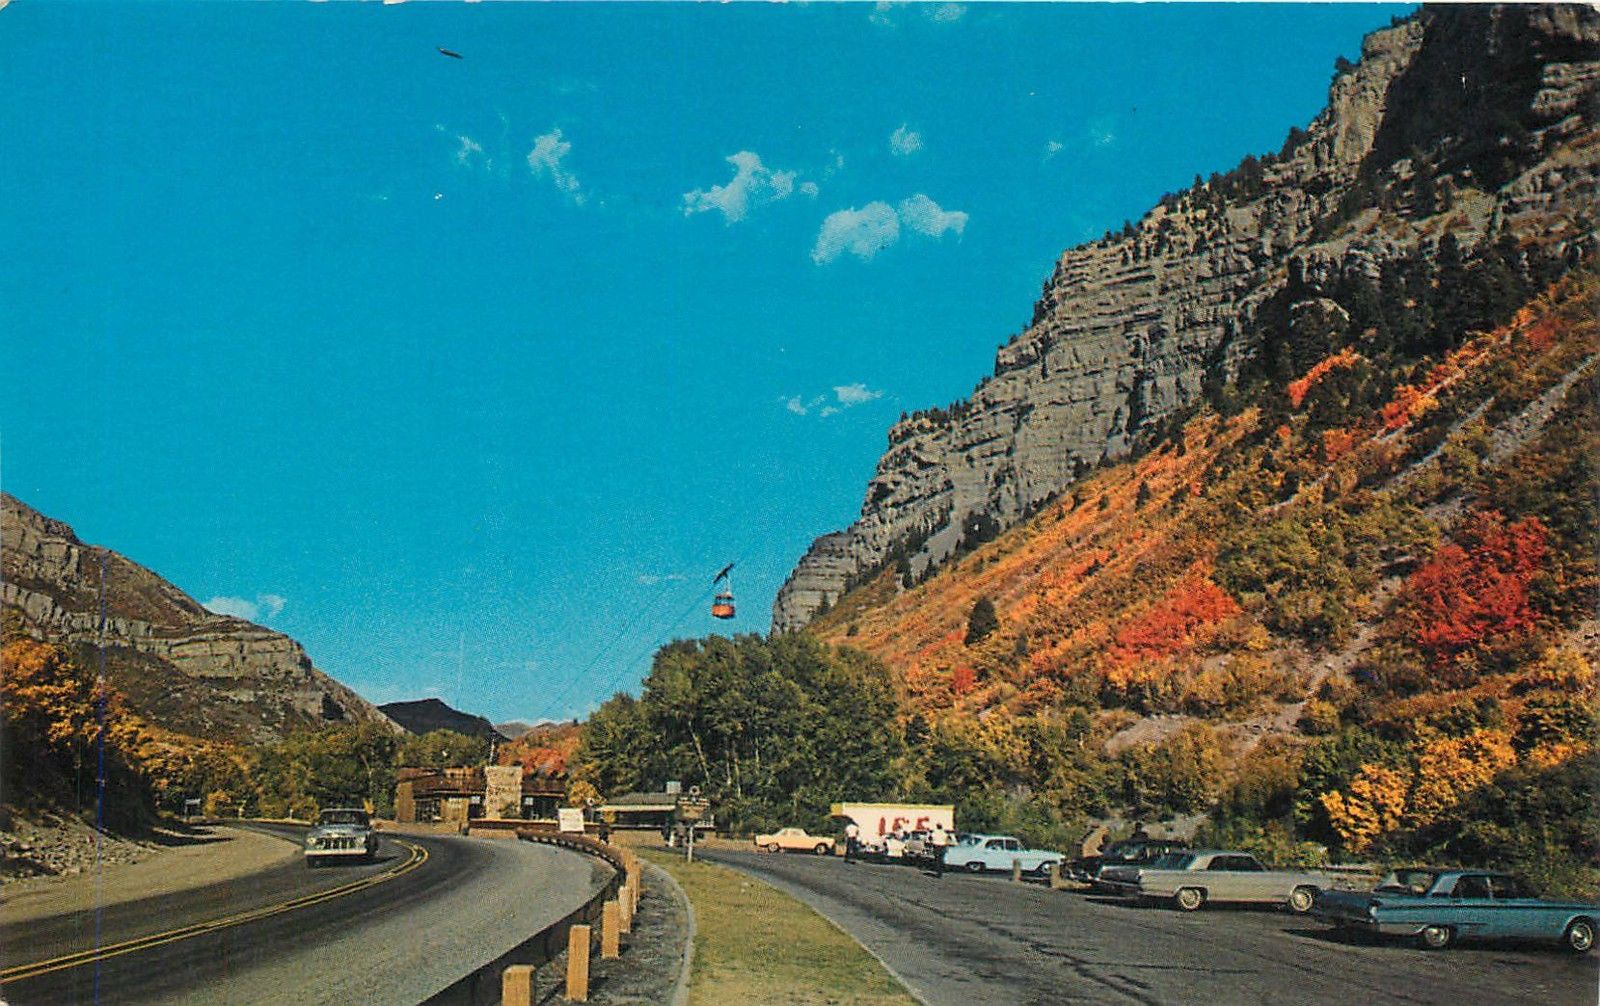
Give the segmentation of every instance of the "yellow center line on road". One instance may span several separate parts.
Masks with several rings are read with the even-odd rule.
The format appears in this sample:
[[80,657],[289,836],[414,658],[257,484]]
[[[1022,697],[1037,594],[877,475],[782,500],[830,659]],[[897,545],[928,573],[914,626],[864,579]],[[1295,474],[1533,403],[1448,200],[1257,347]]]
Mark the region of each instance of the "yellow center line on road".
[[337,887],[245,912],[197,923],[160,933],[27,964],[13,966],[0,971],[0,985],[176,942],[332,900],[398,878],[422,866],[430,858],[427,849],[402,840],[394,840],[410,852],[410,859],[381,873]]

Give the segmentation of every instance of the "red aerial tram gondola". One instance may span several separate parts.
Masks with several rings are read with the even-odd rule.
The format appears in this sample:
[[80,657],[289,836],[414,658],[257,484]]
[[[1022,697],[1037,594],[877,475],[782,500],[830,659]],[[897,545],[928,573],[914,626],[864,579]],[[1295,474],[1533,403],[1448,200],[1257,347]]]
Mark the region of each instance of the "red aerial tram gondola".
[[735,607],[731,584],[731,571],[734,567],[734,563],[730,563],[721,570],[713,580],[714,588],[718,583],[723,584],[723,589],[716,593],[711,608],[712,616],[719,619],[732,619],[735,615]]

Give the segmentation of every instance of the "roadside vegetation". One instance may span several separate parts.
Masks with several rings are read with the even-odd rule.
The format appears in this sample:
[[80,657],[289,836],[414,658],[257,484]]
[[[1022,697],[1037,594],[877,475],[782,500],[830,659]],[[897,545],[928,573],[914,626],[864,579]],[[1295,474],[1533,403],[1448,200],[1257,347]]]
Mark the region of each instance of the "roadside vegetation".
[[[360,803],[379,815],[392,814],[396,769],[403,766],[437,767],[485,765],[491,755],[488,740],[443,730],[408,737],[376,724],[340,725],[298,732],[273,744],[255,745],[205,739],[166,729],[132,712],[114,687],[101,679],[91,653],[40,641],[28,635],[19,619],[8,617],[0,650],[5,685],[0,716],[0,780],[7,805],[19,810],[65,811],[114,831],[139,834],[164,814],[183,814],[188,799],[198,800],[204,815],[312,818],[321,806]],[[577,742],[574,727],[539,731],[500,746],[495,760],[562,780]]]
[[903,1006],[916,1002],[857,942],[805,905],[763,883],[727,868],[702,862],[685,864],[681,857],[658,850],[641,850],[641,855],[667,870],[685,890],[695,910],[696,928],[690,1002],[699,1006],[726,1006],[749,1003],[780,1003],[792,1006]]

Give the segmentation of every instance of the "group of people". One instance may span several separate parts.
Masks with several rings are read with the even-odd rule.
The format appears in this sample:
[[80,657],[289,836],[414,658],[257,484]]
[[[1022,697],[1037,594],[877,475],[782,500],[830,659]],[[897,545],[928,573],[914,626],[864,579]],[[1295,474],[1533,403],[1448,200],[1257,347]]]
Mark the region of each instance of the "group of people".
[[[924,840],[927,854],[931,860],[933,872],[936,877],[943,877],[946,850],[955,843],[955,835],[943,827],[942,823],[935,824]],[[860,829],[854,820],[850,820],[845,827],[845,862],[850,865],[859,860],[861,851]],[[898,858],[894,846],[899,845],[901,855],[910,836],[901,830],[885,836],[885,851],[892,858]]]

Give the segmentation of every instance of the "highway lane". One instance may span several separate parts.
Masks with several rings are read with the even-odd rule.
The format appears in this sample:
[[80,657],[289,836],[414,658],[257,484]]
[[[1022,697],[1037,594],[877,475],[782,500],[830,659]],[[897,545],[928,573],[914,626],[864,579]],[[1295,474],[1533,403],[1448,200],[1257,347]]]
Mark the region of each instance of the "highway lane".
[[[579,855],[522,842],[385,835],[376,863],[311,869],[296,861],[234,882],[103,908],[97,921],[85,913],[0,929],[4,975],[17,976],[0,986],[0,996],[13,1006],[35,1003],[207,1003],[244,999],[253,1003],[418,1002],[567,913],[603,881],[607,872]],[[141,938],[155,945],[55,970],[30,971],[29,966],[91,947],[108,947]]]
[[1348,1003],[1594,1005],[1600,980],[1600,957],[1579,957],[1540,947],[1466,946],[1435,954],[1400,945],[1343,943],[1309,919],[1273,910],[1210,908],[1193,914],[1011,882],[1006,878],[948,874],[941,880],[907,867],[845,864],[839,859],[701,849],[696,855],[742,869],[800,898],[860,940],[930,1006],[1049,1006],[1061,1003]]

